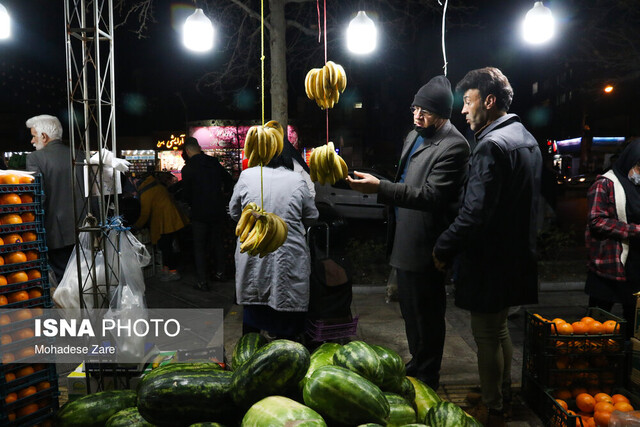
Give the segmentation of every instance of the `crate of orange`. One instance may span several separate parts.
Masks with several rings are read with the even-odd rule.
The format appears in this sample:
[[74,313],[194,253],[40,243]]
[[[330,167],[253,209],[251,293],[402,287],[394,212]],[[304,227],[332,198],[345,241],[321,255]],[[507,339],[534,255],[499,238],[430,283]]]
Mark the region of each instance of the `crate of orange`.
[[[36,425],[49,418],[55,411],[58,407],[58,398],[59,394],[57,380],[55,373],[55,368],[52,366],[41,373],[37,373],[31,376],[31,380],[27,383],[20,384],[7,389],[6,393],[0,392],[0,425],[19,425],[23,426],[32,425]],[[45,376],[41,374],[49,374]]]

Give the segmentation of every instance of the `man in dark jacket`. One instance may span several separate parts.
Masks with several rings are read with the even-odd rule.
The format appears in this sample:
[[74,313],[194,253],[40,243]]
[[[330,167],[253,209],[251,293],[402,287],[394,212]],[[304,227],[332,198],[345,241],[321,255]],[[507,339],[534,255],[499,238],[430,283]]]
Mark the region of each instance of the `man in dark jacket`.
[[224,281],[225,259],[222,230],[226,216],[225,207],[225,193],[229,193],[234,185],[229,173],[222,167],[217,158],[204,154],[195,138],[190,137],[185,140],[183,148],[189,158],[182,170],[182,180],[184,199],[191,205],[191,224],[193,232],[194,250],[194,257],[198,278],[197,289],[208,290],[207,273],[208,245],[212,244],[214,252],[216,272],[213,280]]
[[437,240],[432,254],[438,268],[451,263],[457,254],[456,305],[471,312],[471,327],[478,349],[478,364],[484,405],[489,409],[489,425],[504,425],[503,396],[509,399],[512,346],[507,325],[507,318],[509,306],[537,303],[537,273],[535,247],[537,202],[539,197],[542,159],[537,142],[521,123],[516,114],[507,114],[514,93],[507,78],[496,68],[489,67],[470,71],[455,88],[464,94],[462,111],[475,135],[477,144],[471,158],[469,176],[463,203],[456,219]]
[[466,140],[449,121],[452,112],[453,98],[449,81],[445,76],[437,76],[421,87],[415,96],[411,108],[415,129],[410,132],[405,140],[395,182],[380,181],[372,175],[354,172],[356,179],[347,178],[351,188],[364,193],[378,193],[377,202],[396,207],[390,213],[389,231],[392,248],[390,264],[397,269],[399,303],[404,320],[408,344],[412,359],[407,365],[407,375],[415,376],[436,390],[439,385],[439,374],[445,338],[445,321],[446,295],[443,273],[437,270],[432,262],[431,253],[436,239],[449,225],[457,213],[468,169],[469,146]]

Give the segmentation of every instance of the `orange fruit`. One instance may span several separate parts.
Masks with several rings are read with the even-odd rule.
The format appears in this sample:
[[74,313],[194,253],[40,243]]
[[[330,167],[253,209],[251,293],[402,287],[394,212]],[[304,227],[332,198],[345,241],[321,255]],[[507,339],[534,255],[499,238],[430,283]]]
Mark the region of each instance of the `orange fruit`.
[[11,318],[13,321],[17,321],[31,319],[32,317],[31,312],[27,309],[22,309],[12,313]]
[[20,235],[16,233],[11,233],[13,234],[9,234],[4,237],[4,243],[7,244],[15,244],[20,243],[23,241],[21,236]]
[[21,378],[32,374],[35,372],[34,368],[30,365],[24,367],[17,370],[15,374],[16,378]]
[[16,420],[16,416],[15,412],[11,412],[7,414],[8,421],[14,421]]
[[14,174],[3,174],[1,175],[0,176],[0,183],[3,184],[19,184],[19,176]]
[[0,275],[0,286],[3,286],[8,284],[6,277],[4,275]]
[[619,401],[612,406],[614,406],[614,410],[624,412],[629,412],[634,410],[633,406],[630,403],[622,401]]
[[5,380],[7,383],[12,381],[16,379],[16,375],[12,372],[8,372],[10,373],[5,374]]
[[4,241],[2,237],[0,237],[0,245],[4,245]]
[[7,334],[0,336],[0,344],[5,345],[9,344],[13,341],[11,336]]
[[614,405],[609,402],[603,401],[599,401],[601,402],[597,402],[594,408],[594,412],[602,411],[611,412],[614,410]]
[[13,333],[12,338],[17,341],[27,339],[34,337],[34,330],[31,328],[23,328]]
[[560,389],[555,392],[555,396],[553,396],[557,399],[563,400],[565,401],[573,398],[573,397],[570,391],[566,389]]
[[557,330],[558,334],[563,335],[569,335],[573,333],[573,329],[571,324],[567,323],[564,323],[557,325]]
[[6,305],[8,304],[8,300],[6,296],[4,295],[0,295],[0,306]]
[[18,397],[17,398],[17,393],[13,392],[6,395],[5,402],[8,404],[12,403],[16,401]]
[[610,412],[599,411],[594,413],[594,420],[596,424],[596,426],[601,427],[606,427],[609,425],[609,421],[611,416],[611,412]]
[[568,369],[570,364],[570,360],[568,356],[564,355],[563,356],[559,356],[556,360],[556,365],[557,369]]
[[580,393],[576,398],[576,405],[581,411],[589,413],[593,411],[596,404],[595,400],[592,396],[587,393]]
[[6,264],[10,264],[26,262],[27,258],[25,254],[21,251],[18,251],[7,254],[4,256]]
[[29,292],[21,290],[23,291],[19,291],[9,294],[8,299],[10,303],[13,303],[26,301],[30,299],[28,293]]
[[39,363],[37,364],[35,364],[31,365],[36,372],[39,371],[44,370],[46,368],[45,364]]
[[50,388],[51,385],[50,382],[46,381],[42,381],[36,385],[37,390],[40,391]]
[[0,223],[3,224],[21,224],[22,222],[22,218],[17,214],[9,213],[11,214],[5,214],[0,217]]
[[41,289],[39,288],[33,288],[35,289],[31,289],[28,291],[29,299],[33,299],[37,298],[42,297],[43,294]]
[[29,386],[25,388],[18,391],[18,398],[22,398],[35,394],[37,391],[36,387],[34,386]]
[[0,256],[0,266],[5,264],[4,259],[4,257],[2,256]]
[[581,321],[576,321],[571,324],[573,329],[573,333],[576,334],[584,334],[588,333],[588,329],[589,329],[587,324]]
[[16,412],[18,417],[23,417],[33,413],[37,412],[39,408],[37,404],[36,403],[32,403],[18,409]]
[[4,205],[21,204],[22,202],[20,196],[14,193],[6,193],[0,195],[0,205]]
[[577,398],[578,395],[582,394],[586,394],[587,392],[586,388],[579,386],[575,386],[577,387],[572,388],[571,393],[573,398]]
[[608,334],[612,334],[619,333],[620,331],[620,326],[616,321],[612,320],[608,320],[603,323],[604,331],[604,333]]
[[27,257],[27,261],[31,261],[36,260],[40,257],[39,256],[38,252],[33,250],[28,250],[30,251],[26,251],[25,254]]
[[587,316],[583,317],[580,321],[581,321],[585,323],[590,323],[596,320],[591,317]]
[[22,359],[30,357],[35,355],[35,351],[34,346],[27,346],[29,347],[25,347],[18,351],[17,355],[18,359]]
[[19,176],[19,183],[23,183],[27,184],[35,182],[34,181],[34,177],[29,175]]
[[32,212],[26,212],[20,215],[23,223],[28,223],[35,222],[36,218],[34,213]]
[[41,278],[42,276],[39,270],[35,269],[31,269],[33,270],[29,270],[26,272],[29,280],[33,280]]
[[0,315],[0,325],[6,325],[12,322],[9,316],[5,314],[1,314],[3,315]]
[[629,399],[625,396],[621,394],[615,394],[611,396],[612,400],[612,402],[614,405],[619,402],[623,402],[630,403]]
[[556,401],[565,411],[568,410],[568,406],[566,402],[567,401],[565,401],[561,399],[555,399]]
[[22,271],[18,271],[16,272],[11,273],[7,276],[7,280],[8,284],[12,284],[24,282],[29,280],[29,278],[26,272]]
[[37,239],[37,234],[31,231],[27,231],[27,232],[22,233],[22,238],[23,242],[29,242],[36,241]]
[[43,315],[43,309],[39,307],[32,307],[31,310],[31,314],[32,314],[34,318],[39,316]]
[[596,402],[607,402],[611,403],[613,402],[611,396],[606,393],[598,393],[594,395],[594,400],[595,398]]
[[2,355],[2,359],[1,360],[3,364],[6,364],[11,363],[15,361],[15,356],[11,353],[10,353],[7,352]]
[[31,193],[24,193],[20,195],[22,203],[24,204],[29,203],[33,203],[34,201],[33,194]]
[[603,324],[597,321],[594,321],[589,324],[589,334],[601,334],[604,332],[604,328]]

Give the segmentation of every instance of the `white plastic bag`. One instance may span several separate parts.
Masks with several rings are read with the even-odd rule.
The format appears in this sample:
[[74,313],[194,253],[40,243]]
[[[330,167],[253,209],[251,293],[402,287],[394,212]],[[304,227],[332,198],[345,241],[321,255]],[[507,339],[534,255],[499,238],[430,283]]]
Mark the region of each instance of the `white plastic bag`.
[[640,426],[640,411],[621,412],[616,410],[612,412],[609,420],[608,427],[636,426]]

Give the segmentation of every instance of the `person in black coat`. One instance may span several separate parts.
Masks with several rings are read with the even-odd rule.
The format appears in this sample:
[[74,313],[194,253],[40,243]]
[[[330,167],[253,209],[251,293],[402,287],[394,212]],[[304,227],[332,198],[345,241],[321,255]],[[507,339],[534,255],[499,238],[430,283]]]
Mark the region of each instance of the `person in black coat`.
[[190,137],[185,140],[183,148],[188,158],[182,170],[182,187],[183,197],[191,207],[191,224],[193,233],[194,257],[198,280],[196,287],[202,290],[209,290],[207,278],[208,245],[211,244],[213,248],[215,263],[214,281],[224,281],[225,259],[222,231],[226,215],[225,209],[226,201],[226,195],[232,190],[233,182],[231,175],[225,170],[216,157],[209,156],[203,153],[200,146],[195,138]]
[[478,362],[483,402],[489,410],[489,425],[504,426],[503,405],[503,393],[510,393],[512,345],[507,326],[507,314],[510,306],[537,303],[537,262],[535,254],[537,203],[539,197],[542,159],[537,141],[523,126],[516,114],[507,114],[513,95],[513,91],[507,78],[496,68],[489,67],[469,72],[457,85],[457,91],[464,93],[462,112],[474,133],[477,144],[471,156],[469,176],[463,203],[455,220],[437,239],[433,252],[434,261],[440,269],[457,257],[457,272],[455,302],[457,306],[470,311],[472,332],[478,347]]

